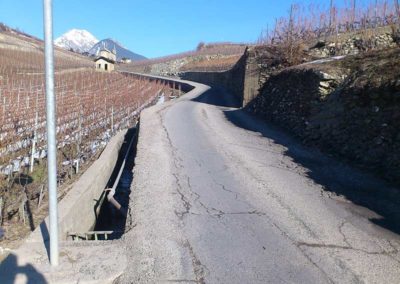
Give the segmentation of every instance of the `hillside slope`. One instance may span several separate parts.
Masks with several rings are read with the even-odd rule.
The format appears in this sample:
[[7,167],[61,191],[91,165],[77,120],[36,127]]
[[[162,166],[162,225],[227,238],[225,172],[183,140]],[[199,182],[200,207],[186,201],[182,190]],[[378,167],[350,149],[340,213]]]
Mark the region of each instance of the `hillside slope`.
[[[35,70],[43,70],[44,58],[44,42],[41,40],[26,34],[14,30],[4,25],[0,26],[0,60],[3,60],[2,67],[8,67]],[[93,62],[89,57],[81,55],[77,53],[69,51],[56,46],[54,51],[56,70],[65,69],[89,67],[93,67]],[[13,63],[8,64],[9,60]]]

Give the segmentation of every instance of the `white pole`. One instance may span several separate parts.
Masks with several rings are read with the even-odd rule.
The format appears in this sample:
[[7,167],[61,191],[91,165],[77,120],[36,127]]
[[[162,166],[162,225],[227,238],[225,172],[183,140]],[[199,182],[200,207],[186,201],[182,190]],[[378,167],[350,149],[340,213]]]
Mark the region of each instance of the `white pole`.
[[113,135],[114,131],[114,108],[112,104],[111,113],[111,132]]
[[30,163],[30,171],[32,174],[34,167],[34,156],[36,152],[36,145],[37,137],[38,119],[38,112],[36,109],[35,121],[34,132],[32,142],[32,149]]
[[6,98],[4,95],[3,100],[3,115],[2,120],[4,123],[5,118],[5,114],[6,104]]
[[52,14],[52,0],[43,0],[44,6],[44,27],[45,49],[46,84],[46,112],[47,126],[48,174],[49,204],[49,210],[50,224],[49,228],[50,236],[50,261],[52,266],[58,266],[59,262],[59,248],[58,231],[57,186],[57,167],[56,156],[57,152],[56,141],[56,107],[54,91],[54,52],[53,47]]

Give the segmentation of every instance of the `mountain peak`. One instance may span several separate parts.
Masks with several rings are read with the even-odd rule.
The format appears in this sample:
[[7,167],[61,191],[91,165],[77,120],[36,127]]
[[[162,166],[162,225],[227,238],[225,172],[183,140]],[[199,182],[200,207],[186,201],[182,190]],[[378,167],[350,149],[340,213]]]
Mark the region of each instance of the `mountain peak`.
[[123,58],[127,58],[132,60],[135,61],[139,60],[146,59],[144,56],[134,53],[124,47],[118,42],[110,38],[109,38],[102,40],[97,43],[89,50],[89,54],[96,55],[97,55],[99,50],[103,48],[105,48],[109,50],[113,50],[115,47],[117,59],[119,61]]
[[91,34],[91,33],[86,30],[76,29],[72,29],[67,32],[55,40],[54,42],[56,45],[65,49],[71,49],[80,53],[87,52],[98,42],[98,39]]

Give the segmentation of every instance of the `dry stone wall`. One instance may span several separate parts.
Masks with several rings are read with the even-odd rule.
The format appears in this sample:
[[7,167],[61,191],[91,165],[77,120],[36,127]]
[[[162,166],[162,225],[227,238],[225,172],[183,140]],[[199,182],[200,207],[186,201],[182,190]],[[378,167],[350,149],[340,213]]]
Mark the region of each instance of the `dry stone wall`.
[[400,68],[396,62],[400,62],[400,50],[393,50],[384,55],[377,53],[364,58],[360,57],[349,58],[343,66],[332,63],[322,64],[317,66],[288,69],[270,78],[261,90],[261,94],[246,107],[247,111],[257,114],[266,120],[282,126],[300,138],[304,143],[318,148],[353,163],[393,182],[400,184]]
[[397,36],[398,33],[395,28],[386,27],[384,28],[380,28],[376,30],[367,30],[351,35],[346,34],[330,37],[325,40],[320,40],[309,50],[309,55],[320,58],[325,58],[330,56],[347,55],[352,55],[371,50],[383,49],[396,47],[400,42]]

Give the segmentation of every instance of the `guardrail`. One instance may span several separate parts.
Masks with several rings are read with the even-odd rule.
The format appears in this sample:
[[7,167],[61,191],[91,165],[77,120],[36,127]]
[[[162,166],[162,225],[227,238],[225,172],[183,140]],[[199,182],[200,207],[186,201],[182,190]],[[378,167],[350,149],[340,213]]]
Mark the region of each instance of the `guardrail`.
[[175,78],[159,76],[147,74],[138,73],[120,70],[119,72],[123,74],[129,74],[135,76],[140,79],[144,79],[145,78],[151,82],[152,81],[160,81],[165,83],[169,85],[169,87],[179,90],[183,93],[187,93],[191,91],[195,88],[195,85],[189,82],[189,81],[178,79],[180,78]]

